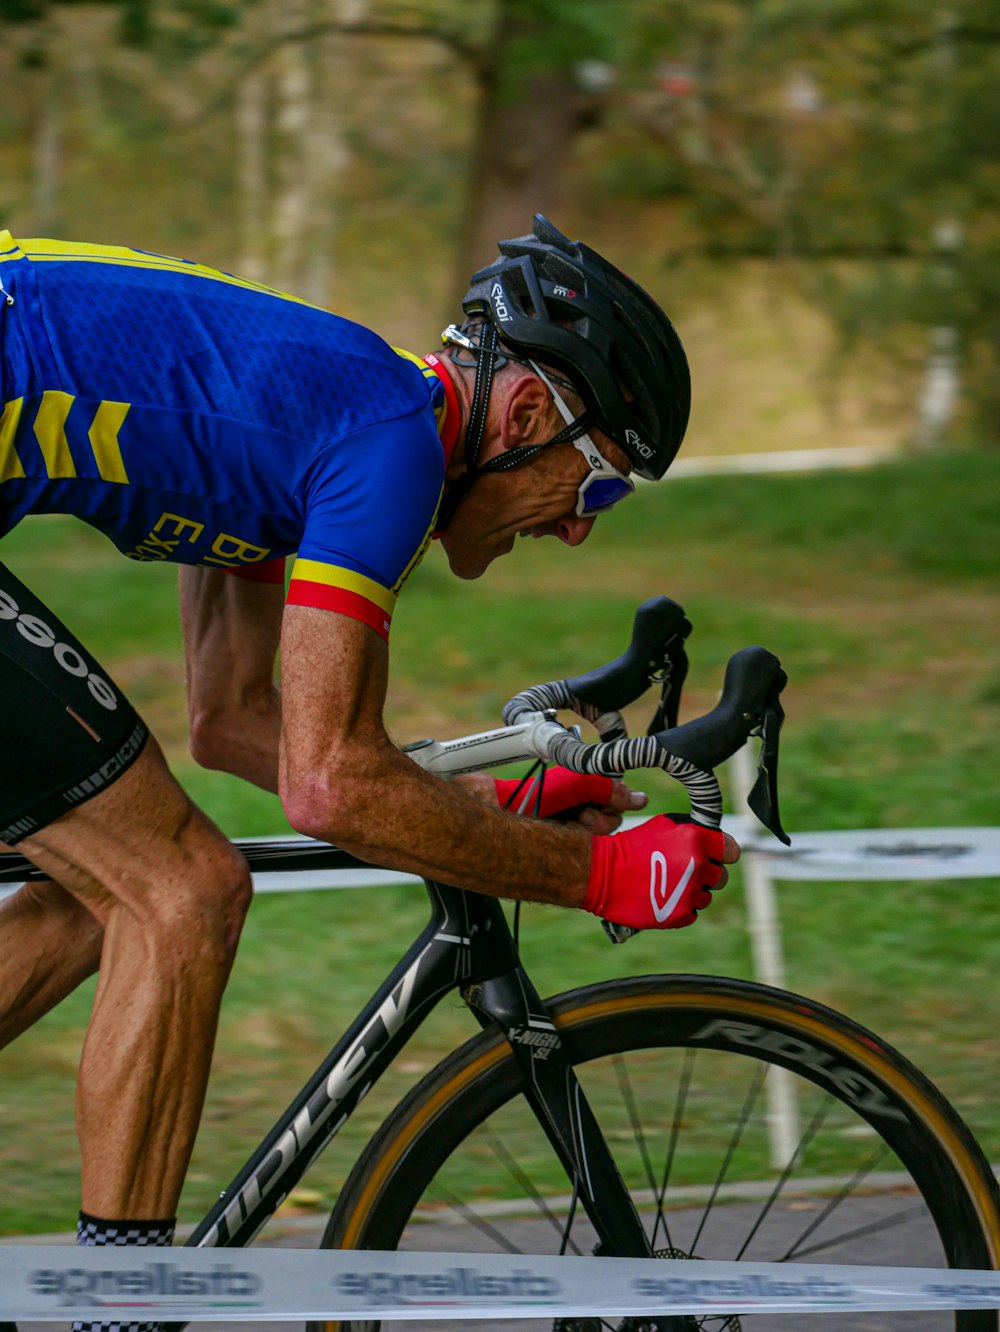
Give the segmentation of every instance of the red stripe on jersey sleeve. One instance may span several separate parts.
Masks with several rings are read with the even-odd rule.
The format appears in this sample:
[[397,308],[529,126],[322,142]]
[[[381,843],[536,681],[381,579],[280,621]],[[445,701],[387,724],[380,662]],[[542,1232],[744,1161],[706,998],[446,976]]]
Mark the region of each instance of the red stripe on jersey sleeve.
[[376,631],[388,643],[391,616],[387,612],[370,600],[354,592],[305,579],[293,578],[289,586],[287,604],[306,606],[335,611],[361,621]]
[[285,557],[275,559],[263,562],[236,567],[228,567],[224,571],[234,576],[245,580],[270,584],[283,584],[285,579]]

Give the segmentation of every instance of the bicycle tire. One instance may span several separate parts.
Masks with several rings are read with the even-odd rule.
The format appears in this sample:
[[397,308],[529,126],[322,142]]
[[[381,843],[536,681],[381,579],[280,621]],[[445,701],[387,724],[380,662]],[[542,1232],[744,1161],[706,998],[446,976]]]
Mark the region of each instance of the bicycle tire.
[[[909,1178],[896,1182],[892,1206],[901,1189],[930,1220],[930,1238],[941,1245],[937,1265],[991,1270],[1000,1256],[1000,1191],[970,1131],[933,1085],[904,1057],[853,1021],[813,1001],[746,981],[680,975],[639,977],[575,989],[548,1002],[551,1015],[593,1102],[587,1066],[628,1056],[692,1062],[701,1057],[742,1068],[788,1068],[809,1094],[828,1102],[840,1141],[862,1142],[866,1134],[893,1157],[892,1182],[901,1168]],[[449,1195],[455,1180],[472,1179],[461,1150],[520,1098],[521,1080],[507,1042],[496,1032],[484,1032],[472,1038],[428,1073],[384,1122],[357,1162],[328,1221],[322,1247],[396,1249],[408,1228],[419,1231],[420,1207],[439,1218],[456,1205]],[[884,1263],[867,1241],[889,1229],[880,1221],[820,1244],[823,1225],[812,1214],[810,1254],[823,1253],[816,1261]],[[997,1332],[997,1311],[976,1309],[942,1316],[903,1314],[899,1327],[952,1327],[961,1332]],[[785,1194],[789,1211],[819,1209],[829,1221],[847,1198],[842,1189],[813,1176],[805,1193]],[[471,1212],[456,1210],[466,1225],[453,1227],[433,1246],[460,1251],[483,1238],[468,1220],[484,1213],[481,1203]],[[594,1108],[627,1183],[634,1173],[598,1095]],[[695,1255],[690,1244],[657,1246],[655,1233],[662,1222],[651,1217],[656,1255],[734,1257],[727,1249]],[[870,1315],[824,1315],[823,1329],[884,1326]],[[699,1327],[756,1328],[769,1320],[707,1318]],[[375,1323],[311,1324],[312,1332],[359,1332]],[[676,1206],[684,1186],[668,1185],[656,1215]],[[758,1251],[759,1229],[741,1255],[763,1262],[777,1255]],[[868,1175],[863,1199],[885,1200]],[[865,1240],[863,1255],[839,1256],[862,1236]],[[815,1160],[811,1139],[799,1163],[807,1171]],[[434,1185],[446,1169],[452,1173],[435,1203]],[[770,1223],[780,1202],[770,1193],[764,1216]],[[697,1130],[688,1091],[683,1111]],[[782,1330],[796,1326],[795,1316],[781,1315]],[[654,1079],[653,1100],[663,1100],[664,1087]],[[723,1078],[722,1099],[731,1098],[731,1087]],[[714,1183],[713,1203],[727,1189]],[[410,1246],[429,1247],[419,1233]],[[798,1325],[813,1328],[815,1314]],[[677,1117],[676,1105],[660,1118]],[[781,1255],[794,1261],[795,1248]],[[670,1214],[683,1219],[683,1207]]]

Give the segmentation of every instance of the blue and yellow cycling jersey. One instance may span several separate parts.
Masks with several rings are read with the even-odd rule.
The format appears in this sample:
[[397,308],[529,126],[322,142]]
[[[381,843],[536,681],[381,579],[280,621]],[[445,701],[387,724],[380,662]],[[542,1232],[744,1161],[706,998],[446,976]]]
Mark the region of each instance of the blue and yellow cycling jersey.
[[338,611],[362,620],[387,638],[396,595],[430,540],[447,466],[439,428],[455,409],[434,369],[355,324],[281,293],[187,261],[125,248],[41,240],[17,241],[0,230],[0,536],[30,513],[72,513],[105,533],[127,557],[247,570],[296,552],[288,601]]

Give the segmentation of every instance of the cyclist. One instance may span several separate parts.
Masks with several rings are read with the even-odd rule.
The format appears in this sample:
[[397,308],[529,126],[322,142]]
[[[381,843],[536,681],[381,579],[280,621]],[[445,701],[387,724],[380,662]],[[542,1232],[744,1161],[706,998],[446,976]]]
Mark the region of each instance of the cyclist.
[[[435,534],[459,578],[476,578],[520,536],[554,536],[573,547],[586,540],[598,514],[633,493],[632,473],[658,480],[672,461],[688,423],[689,381],[683,350],[671,323],[648,295],[604,259],[537,216],[530,235],[501,243],[499,259],[472,277],[463,324],[446,329],[441,353],[421,359],[389,348],[371,332],[275,291],[189,262],[118,247],[0,238],[0,533],[34,512],[71,512],[101,530],[132,560],[178,563],[193,753],[198,760],[280,793],[290,824],[372,862],[503,895],[585,908],[624,925],[674,927],[691,923],[739,852],[729,837],[661,816],[612,839],[623,810],[646,804],[622,782],[554,772],[545,784],[542,814],[589,805],[579,828],[516,819],[495,807],[508,794],[502,782],[445,783],[419,769],[389,741],[383,721],[391,614],[398,592]],[[51,878],[14,895],[0,909],[7,961],[0,984],[0,1040],[10,1041],[99,966],[100,976],[79,1075],[77,1113],[82,1155],[81,1243],[167,1243],[204,1096],[218,1010],[251,892],[244,862],[174,781],[142,720],[89,652],[24,585],[0,565],[0,658],[8,752],[0,782],[0,842],[16,845]],[[284,556],[296,556],[285,593]],[[281,645],[281,693],[274,680]]]

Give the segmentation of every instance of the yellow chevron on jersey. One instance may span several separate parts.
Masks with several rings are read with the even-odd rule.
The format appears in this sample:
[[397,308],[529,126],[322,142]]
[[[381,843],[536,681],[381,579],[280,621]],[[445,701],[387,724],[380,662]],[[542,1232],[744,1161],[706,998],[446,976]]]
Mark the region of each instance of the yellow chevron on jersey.
[[[71,479],[80,475],[78,467],[89,447],[98,479],[127,486],[129,481],[121,454],[119,435],[131,404],[109,400],[94,403],[59,390],[47,390],[34,399],[16,399],[5,405],[0,420],[0,481],[37,475],[52,479]],[[29,427],[38,447],[33,466],[28,470],[14,443],[20,426]],[[84,472],[92,473],[88,463]]]
[[100,477],[106,481],[122,484],[129,484],[120,448],[119,435],[132,404],[107,400],[100,403],[88,431],[88,436]]
[[34,433],[39,445],[47,476],[51,479],[76,477],[77,473],[66,433],[67,418],[75,400],[72,395],[56,390],[47,390],[42,396],[34,419]]
[[23,405],[23,398],[16,398],[4,405],[0,419],[0,483],[12,479],[25,479],[25,472],[15,446],[15,440]]

